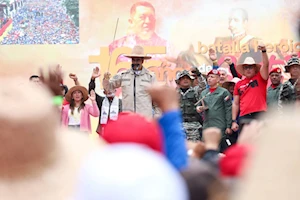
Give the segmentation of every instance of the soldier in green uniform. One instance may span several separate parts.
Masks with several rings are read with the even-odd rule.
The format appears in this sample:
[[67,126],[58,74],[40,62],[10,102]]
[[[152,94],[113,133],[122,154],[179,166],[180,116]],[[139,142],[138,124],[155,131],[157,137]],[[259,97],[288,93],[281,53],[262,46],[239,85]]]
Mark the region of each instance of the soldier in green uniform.
[[231,95],[227,89],[218,86],[220,79],[220,74],[218,70],[212,69],[208,74],[207,80],[209,87],[202,92],[200,98],[204,100],[201,102],[200,106],[197,106],[197,112],[204,112],[203,130],[210,127],[215,127],[221,130],[223,134],[223,138],[220,145],[220,151],[222,152],[231,144],[226,144],[226,135],[232,134],[231,126],[232,122],[232,101]]
[[300,61],[298,57],[296,56],[292,56],[290,60],[288,61],[286,66],[285,67],[286,72],[289,72],[291,76],[291,78],[283,84],[284,85],[280,88],[279,95],[279,109],[282,111],[283,108],[288,105],[295,105],[296,101],[296,86],[300,78]]
[[280,89],[282,86],[281,80],[282,78],[282,72],[280,68],[275,68],[270,71],[269,76],[272,84],[268,87],[267,92],[267,102],[268,110],[274,109],[278,109],[279,97],[279,93]]
[[[201,131],[202,126],[201,121],[202,123],[201,114],[197,113],[195,104],[199,99],[200,92],[206,87],[204,80],[204,79],[201,75],[201,74],[197,76],[199,81],[198,85],[194,87],[192,87],[192,82],[195,78],[189,73],[190,72],[185,70],[177,74],[176,81],[176,82],[178,86],[178,91],[180,95],[180,106],[182,114],[183,120],[183,127],[185,131],[187,140],[196,142],[197,141],[201,140]],[[198,74],[200,72],[196,70]],[[204,81],[204,86],[203,84]]]

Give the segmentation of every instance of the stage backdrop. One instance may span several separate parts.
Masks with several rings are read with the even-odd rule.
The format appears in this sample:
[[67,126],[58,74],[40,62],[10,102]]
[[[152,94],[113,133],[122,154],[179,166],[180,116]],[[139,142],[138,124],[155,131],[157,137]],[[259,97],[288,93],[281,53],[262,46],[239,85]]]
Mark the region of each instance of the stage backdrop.
[[[261,62],[261,56],[257,49],[258,44],[262,41],[266,44],[270,58],[270,68],[277,66],[284,68],[284,64],[292,52],[299,52],[300,45],[295,33],[296,17],[299,0],[213,0],[149,0],[148,2],[127,0],[12,0],[1,4],[0,15],[6,19],[1,21],[0,54],[0,76],[21,75],[27,77],[38,72],[38,68],[60,63],[66,74],[64,82],[70,87],[73,85],[72,80],[68,78],[67,73],[76,73],[82,85],[88,86],[92,70],[96,66],[100,67],[102,74],[109,70],[113,75],[130,67],[130,63],[122,54],[131,52],[131,48],[136,44],[144,45],[146,53],[153,55],[153,60],[146,62],[145,66],[155,73],[159,81],[174,85],[175,72],[195,66],[199,68],[202,73],[207,73],[211,68],[212,64],[208,57],[208,49],[212,47],[216,48],[220,66],[227,67],[223,60],[225,56],[231,56],[235,63],[243,62],[246,57],[252,56],[257,62]],[[102,86],[98,80],[96,86],[99,93]],[[11,24],[4,25],[5,20]],[[286,73],[284,79],[289,78]]]

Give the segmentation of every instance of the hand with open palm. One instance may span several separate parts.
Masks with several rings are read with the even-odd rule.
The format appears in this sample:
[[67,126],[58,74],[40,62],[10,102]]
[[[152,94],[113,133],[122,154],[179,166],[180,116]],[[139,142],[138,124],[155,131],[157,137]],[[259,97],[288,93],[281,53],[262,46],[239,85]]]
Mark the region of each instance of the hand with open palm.
[[89,98],[91,101],[95,101],[96,99],[96,95],[94,90],[91,90],[89,97]]
[[95,80],[97,78],[101,76],[100,70],[99,67],[95,67],[97,68],[94,68],[92,74],[91,79]]

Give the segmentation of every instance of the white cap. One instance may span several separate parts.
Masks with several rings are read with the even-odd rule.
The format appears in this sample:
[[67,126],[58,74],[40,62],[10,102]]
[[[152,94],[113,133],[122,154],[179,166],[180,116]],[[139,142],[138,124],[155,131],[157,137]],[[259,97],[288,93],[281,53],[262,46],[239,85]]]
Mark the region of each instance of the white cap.
[[188,191],[184,181],[179,172],[175,170],[165,158],[157,153],[142,146],[133,144],[114,144],[106,147],[90,156],[90,157],[84,165],[80,174],[79,187],[77,188],[74,200],[136,200],[188,200]]

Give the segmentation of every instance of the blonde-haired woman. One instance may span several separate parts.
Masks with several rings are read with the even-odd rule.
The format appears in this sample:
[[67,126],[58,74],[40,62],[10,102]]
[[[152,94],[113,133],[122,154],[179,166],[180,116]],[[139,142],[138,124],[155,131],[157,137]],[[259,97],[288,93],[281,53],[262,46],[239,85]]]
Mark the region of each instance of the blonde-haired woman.
[[[68,105],[64,105],[62,109],[62,125],[66,127],[73,128],[77,129],[83,132],[86,132],[91,133],[91,129],[90,114],[94,117],[99,117],[100,113],[96,102],[96,96],[94,91],[92,90],[89,96],[88,92],[86,88],[82,86],[73,86],[67,93],[65,97],[68,102],[70,102],[70,104]],[[83,103],[89,98],[91,100],[92,104],[92,105],[87,104]]]

